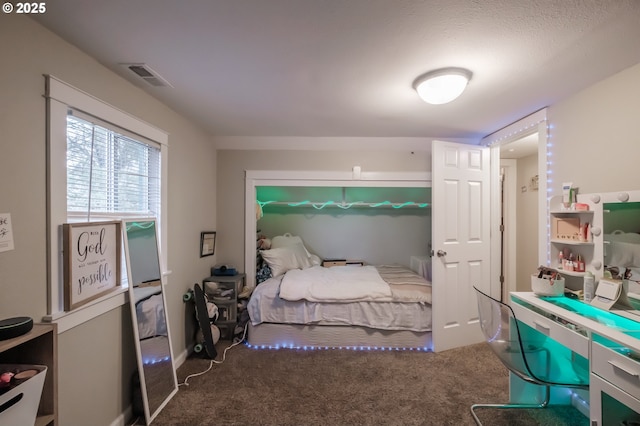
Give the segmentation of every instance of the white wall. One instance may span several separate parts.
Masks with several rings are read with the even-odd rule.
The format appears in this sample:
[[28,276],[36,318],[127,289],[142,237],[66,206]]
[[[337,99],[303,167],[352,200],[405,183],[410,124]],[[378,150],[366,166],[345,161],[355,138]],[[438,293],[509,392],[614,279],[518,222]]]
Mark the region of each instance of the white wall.
[[407,208],[398,210],[374,208],[353,208],[346,210],[329,207],[319,211],[312,208],[290,207],[271,209],[266,205],[264,217],[258,221],[257,225],[268,238],[288,232],[301,237],[309,251],[323,258],[362,260],[370,264],[400,264],[410,267],[410,256],[426,256],[429,252],[431,240],[431,215],[429,210]]
[[[25,16],[0,14],[1,63],[0,77],[0,212],[11,214],[16,250],[0,253],[0,317],[29,316],[38,322],[47,312],[46,217],[46,124],[43,74],[50,74],[162,129],[169,133],[169,204],[168,267],[172,272],[168,279],[167,298],[172,340],[176,353],[181,354],[192,340],[191,316],[186,312],[181,296],[188,287],[208,276],[216,257],[199,258],[200,231],[216,228],[216,152],[209,136],[199,128],[135,86],[108,70],[96,61]],[[59,417],[61,425],[111,424],[130,404],[130,381],[135,362],[129,307],[123,306],[59,335],[58,347],[59,365]]]
[[582,193],[607,192],[640,189],[640,182],[637,177],[638,163],[640,156],[640,64],[623,71],[595,85],[564,101],[551,106],[547,114],[550,129],[552,182],[550,186],[553,195],[561,195],[561,182],[573,182]]

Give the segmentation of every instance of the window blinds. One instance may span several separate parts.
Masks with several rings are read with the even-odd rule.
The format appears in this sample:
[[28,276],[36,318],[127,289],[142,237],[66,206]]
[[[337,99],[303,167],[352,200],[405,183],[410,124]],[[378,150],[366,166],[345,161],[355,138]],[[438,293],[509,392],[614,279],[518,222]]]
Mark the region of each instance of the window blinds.
[[108,218],[132,216],[159,217],[161,204],[160,195],[160,148],[154,142],[148,142],[117,127],[83,115],[77,111],[69,110],[67,117],[67,215],[70,220],[103,220]]

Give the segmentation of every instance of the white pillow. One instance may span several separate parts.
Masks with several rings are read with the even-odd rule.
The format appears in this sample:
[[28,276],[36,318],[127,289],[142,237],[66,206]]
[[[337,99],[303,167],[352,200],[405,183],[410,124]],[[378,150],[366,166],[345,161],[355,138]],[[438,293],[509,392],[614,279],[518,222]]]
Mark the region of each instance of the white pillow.
[[271,248],[279,248],[286,247],[297,244],[301,244],[305,251],[307,256],[311,256],[311,254],[306,248],[302,240],[299,236],[294,236],[289,233],[285,233],[284,235],[278,236],[273,237],[271,241]]
[[300,243],[284,246],[286,247],[273,248],[269,250],[263,250],[259,252],[270,267],[273,278],[283,274],[292,269],[304,269],[313,266],[311,261],[307,255],[303,245]]
[[322,259],[318,256],[314,254],[311,254],[309,257],[310,263],[311,261],[312,266],[321,266],[322,262]]

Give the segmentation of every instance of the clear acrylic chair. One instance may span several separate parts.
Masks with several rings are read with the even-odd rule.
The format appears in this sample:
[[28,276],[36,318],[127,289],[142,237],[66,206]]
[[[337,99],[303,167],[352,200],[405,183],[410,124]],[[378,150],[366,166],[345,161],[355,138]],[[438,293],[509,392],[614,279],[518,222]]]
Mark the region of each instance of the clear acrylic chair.
[[510,306],[495,299],[474,287],[476,291],[481,329],[490,348],[511,373],[528,383],[544,386],[544,400],[537,404],[508,403],[504,404],[475,404],[471,406],[471,414],[478,425],[482,425],[474,409],[481,408],[514,409],[519,408],[533,409],[547,407],[549,403],[551,386],[570,388],[588,389],[588,370],[582,371],[571,368],[557,368],[558,365],[564,365],[572,361],[566,359],[554,360],[558,351],[549,349],[546,337],[535,331],[530,332],[525,324],[518,322],[514,312]]

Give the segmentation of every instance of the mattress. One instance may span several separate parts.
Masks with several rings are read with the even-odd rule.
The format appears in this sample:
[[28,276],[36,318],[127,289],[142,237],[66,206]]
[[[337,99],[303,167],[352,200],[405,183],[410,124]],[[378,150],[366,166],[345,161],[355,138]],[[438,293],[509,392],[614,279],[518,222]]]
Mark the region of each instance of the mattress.
[[279,297],[279,290],[282,276],[265,280],[255,288],[247,307],[250,319],[252,325],[256,326],[263,323],[293,324],[336,325],[352,325],[381,330],[402,330],[418,332],[430,331],[432,326],[432,311],[431,304],[420,302],[372,301],[362,301],[345,303],[298,301],[287,301]]

